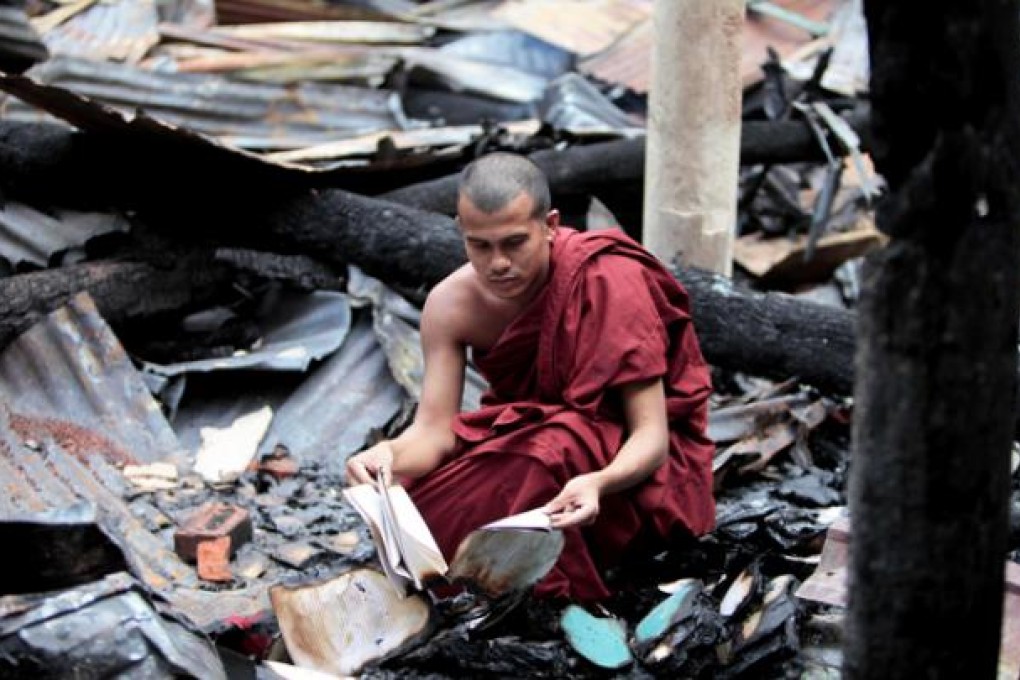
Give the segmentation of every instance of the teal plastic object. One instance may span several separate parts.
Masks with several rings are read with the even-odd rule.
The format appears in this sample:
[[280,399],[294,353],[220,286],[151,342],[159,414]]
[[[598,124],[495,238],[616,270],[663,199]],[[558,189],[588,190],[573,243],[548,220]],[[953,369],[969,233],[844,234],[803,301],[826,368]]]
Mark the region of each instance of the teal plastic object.
[[597,666],[607,669],[620,669],[632,663],[633,657],[626,641],[626,630],[620,622],[612,619],[596,617],[577,605],[569,605],[561,618],[560,624],[571,647],[581,656]]
[[676,592],[660,603],[640,621],[635,631],[635,641],[639,644],[644,644],[657,639],[663,635],[676,623],[682,620],[691,614],[698,594],[702,591],[702,584],[700,580],[690,579],[680,585]]

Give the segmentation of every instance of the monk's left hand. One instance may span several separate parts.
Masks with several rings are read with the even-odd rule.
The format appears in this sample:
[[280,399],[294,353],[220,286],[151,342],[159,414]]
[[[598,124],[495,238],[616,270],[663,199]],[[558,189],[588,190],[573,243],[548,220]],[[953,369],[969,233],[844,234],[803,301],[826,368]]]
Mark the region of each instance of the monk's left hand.
[[559,529],[575,526],[591,525],[595,521],[599,511],[599,502],[601,491],[597,478],[592,474],[586,474],[571,479],[563,488],[559,494],[544,507],[545,512],[550,515],[551,525]]

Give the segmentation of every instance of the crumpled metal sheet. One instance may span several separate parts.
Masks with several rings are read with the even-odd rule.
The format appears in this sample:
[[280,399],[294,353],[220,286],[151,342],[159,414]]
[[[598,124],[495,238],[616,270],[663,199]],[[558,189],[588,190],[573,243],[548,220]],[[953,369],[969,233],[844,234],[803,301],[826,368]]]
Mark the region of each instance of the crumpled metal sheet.
[[216,13],[219,24],[242,24],[272,21],[375,19],[391,18],[406,15],[414,11],[416,5],[408,0],[345,0],[341,2],[308,2],[304,0],[216,0]]
[[39,35],[31,25],[23,7],[13,5],[0,7],[0,63],[6,64],[11,63],[19,65],[23,69],[32,63],[47,60],[49,54]]
[[133,571],[145,584],[157,591],[168,592],[174,585],[193,586],[198,584],[194,570],[188,567],[135,517],[123,499],[128,486],[117,468],[101,455],[79,455],[58,444],[41,442],[39,450],[27,446],[21,433],[25,420],[17,414],[10,414],[9,419],[0,413],[0,476],[5,482],[5,492],[0,500],[0,517],[17,518],[29,513],[59,510],[83,503],[95,507],[97,516],[111,536],[118,540]]
[[557,129],[577,133],[618,133],[623,136],[645,136],[644,122],[632,118],[609,100],[587,79],[576,73],[567,73],[550,83],[538,106],[539,114],[542,120]]
[[370,432],[383,427],[396,415],[402,404],[403,392],[390,373],[384,353],[370,326],[368,319],[364,318],[355,325],[341,349],[306,379],[278,410],[269,431],[260,447],[260,452],[270,452],[276,444],[283,444],[297,458],[341,466],[349,455],[363,448]]
[[603,51],[585,58],[578,64],[578,70],[582,73],[608,83],[623,85],[640,94],[645,94],[650,90],[651,78],[652,46],[654,38],[653,22],[649,19],[640,23],[610,47]]
[[79,248],[96,236],[117,231],[128,231],[129,223],[121,216],[112,214],[59,211],[54,215],[43,213],[27,205],[11,201],[0,207],[0,254],[12,267],[24,262],[28,262],[43,267],[49,266],[53,255]]
[[240,415],[268,405],[274,409],[274,419],[259,448],[259,453],[271,453],[277,444],[285,446],[299,460],[314,460],[329,465],[342,465],[347,456],[363,447],[370,432],[385,426],[400,410],[405,394],[389,372],[386,357],[373,332],[368,314],[355,321],[341,348],[305,376],[267,373],[253,375],[242,381],[242,375],[217,377],[216,384],[204,385],[185,396],[172,423],[181,442],[192,451],[199,445],[201,427],[226,427]]
[[33,596],[11,596],[0,598],[0,674],[15,673],[20,676],[97,678],[103,677],[173,678],[182,676],[216,680],[227,677],[217,653],[210,642],[175,618],[160,613],[140,587],[125,573],[119,572],[93,583],[58,593]]
[[82,504],[93,507],[105,532],[120,545],[131,571],[148,587],[164,596],[177,610],[203,629],[210,629],[230,616],[250,616],[266,612],[269,608],[267,585],[229,591],[213,592],[202,590],[194,569],[183,562],[169,547],[169,543],[151,531],[144,523],[143,516],[162,514],[146,499],[136,499],[130,508],[123,498],[131,491],[118,467],[102,455],[92,455],[87,451],[73,450],[74,438],[66,444],[44,440],[32,444],[26,436],[35,420],[0,409],[0,479],[4,480],[4,493],[0,495],[0,518],[17,518],[32,513],[55,511]]
[[553,3],[542,0],[515,0],[511,2],[505,2],[493,12],[496,17],[547,42],[582,56],[598,53],[614,43],[636,25],[651,16],[653,4],[650,0],[559,0]]
[[[401,130],[409,127],[395,92],[338,85],[304,83],[296,86],[244,83],[213,75],[151,72],[124,64],[94,62],[68,57],[56,57],[25,72],[29,82],[10,76],[0,79],[0,88],[77,126],[81,121],[98,122],[95,113],[64,92],[72,92],[94,103],[112,107],[128,125],[141,114],[162,124],[197,132],[242,149],[282,149],[303,147],[381,130]],[[8,96],[0,104],[5,119],[35,121],[46,119],[39,112]],[[109,119],[111,111],[104,111],[102,117]]]
[[485,63],[425,47],[408,47],[399,49],[397,53],[404,59],[408,67],[421,69],[441,81],[452,90],[481,94],[508,102],[525,103],[533,102],[540,98],[546,83],[545,78],[505,65]]
[[55,432],[78,433],[82,438],[90,431],[101,434],[138,462],[152,462],[176,457],[182,449],[169,424],[114,334],[99,314],[88,293],[79,293],[65,306],[53,312],[14,341],[0,355],[0,401],[6,401],[16,412],[46,420],[48,428]]
[[273,304],[265,319],[259,322],[264,331],[259,347],[228,357],[198,360],[168,365],[145,363],[144,370],[163,376],[171,377],[187,373],[232,369],[270,370],[275,371],[306,371],[311,363],[333,353],[341,346],[351,327],[351,309],[347,296],[341,293],[326,291],[314,291],[310,293],[283,293]]
[[555,78],[567,72],[572,65],[573,57],[569,52],[525,33],[513,30],[471,34],[443,45],[439,51],[473,60],[507,66],[548,79]]
[[[413,399],[420,399],[424,372],[424,358],[421,348],[420,334],[417,328],[420,322],[420,314],[416,308],[399,295],[374,278],[367,276],[356,267],[350,266],[348,290],[351,296],[364,304],[371,303],[374,330],[386,354],[392,376]],[[482,395],[488,387],[487,381],[470,365],[466,369],[464,390],[461,407],[464,411],[479,408]]]
[[[63,21],[47,29],[41,29],[44,42],[52,54],[74,56],[100,61],[106,59],[136,63],[141,60],[150,49],[160,41],[158,26],[159,22],[156,4],[153,0],[115,0],[94,3]],[[37,26],[47,23],[47,15],[37,21]],[[67,5],[61,5],[55,12],[61,12]]]

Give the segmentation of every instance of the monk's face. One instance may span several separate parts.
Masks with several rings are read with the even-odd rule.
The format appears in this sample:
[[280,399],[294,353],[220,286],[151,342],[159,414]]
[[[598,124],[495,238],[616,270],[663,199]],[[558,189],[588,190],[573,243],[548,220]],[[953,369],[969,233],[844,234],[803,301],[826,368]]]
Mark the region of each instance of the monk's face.
[[560,221],[558,211],[553,210],[541,217],[534,216],[534,198],[522,191],[503,208],[493,213],[486,213],[478,209],[468,198],[461,196],[458,202],[458,220],[469,260],[477,273],[484,288],[498,298],[510,300],[526,300],[535,295],[545,282],[549,273],[550,249],[554,231]]

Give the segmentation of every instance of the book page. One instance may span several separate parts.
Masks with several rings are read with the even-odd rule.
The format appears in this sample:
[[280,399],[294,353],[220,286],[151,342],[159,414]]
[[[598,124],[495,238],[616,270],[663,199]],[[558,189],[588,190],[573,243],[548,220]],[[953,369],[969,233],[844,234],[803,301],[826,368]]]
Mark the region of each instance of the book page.
[[538,508],[514,515],[492,522],[480,528],[490,530],[537,530],[546,531],[551,530],[551,520],[548,514],[542,508]]
[[386,575],[402,594],[411,580],[409,574],[402,568],[399,547],[387,527],[383,511],[383,499],[373,485],[363,484],[346,488],[342,491],[345,497],[363,518],[369,530],[378,553],[380,563]]
[[448,566],[427,525],[405,489],[399,485],[389,487],[387,495],[393,515],[397,520],[395,524],[400,535],[399,539],[406,566],[416,581],[430,574],[443,575],[447,572]]

